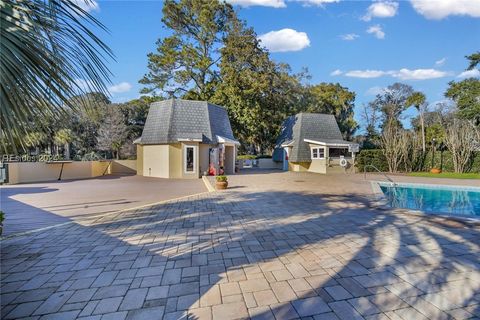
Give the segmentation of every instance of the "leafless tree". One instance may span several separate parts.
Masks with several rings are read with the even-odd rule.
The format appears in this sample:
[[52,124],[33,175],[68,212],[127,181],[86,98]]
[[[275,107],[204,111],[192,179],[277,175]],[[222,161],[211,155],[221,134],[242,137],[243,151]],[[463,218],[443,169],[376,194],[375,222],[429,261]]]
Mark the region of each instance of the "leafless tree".
[[117,159],[121,158],[120,157],[120,152],[121,148],[127,137],[127,131],[128,129],[125,123],[124,117],[117,105],[113,104],[106,111],[104,117],[104,121],[100,127],[97,139],[97,145],[98,149],[107,151],[111,151],[115,154]]
[[381,138],[382,149],[387,161],[389,169],[389,172],[393,173],[398,172],[401,164],[403,155],[401,146],[403,141],[403,131],[395,121],[388,122],[383,131]]
[[411,172],[415,170],[422,156],[422,139],[417,135],[415,131],[410,131],[404,130],[400,135],[400,141],[401,162],[405,171],[407,172]]
[[370,102],[370,103],[362,105],[362,111],[361,115],[362,119],[366,125],[367,129],[368,128],[376,129],[378,127],[380,120],[381,115],[378,106],[377,106],[372,102]]
[[452,154],[452,158],[455,172],[462,173],[466,171],[467,165],[471,158],[474,150],[477,146],[478,130],[473,124],[465,120],[454,119],[452,123],[447,127],[446,131],[445,144]]

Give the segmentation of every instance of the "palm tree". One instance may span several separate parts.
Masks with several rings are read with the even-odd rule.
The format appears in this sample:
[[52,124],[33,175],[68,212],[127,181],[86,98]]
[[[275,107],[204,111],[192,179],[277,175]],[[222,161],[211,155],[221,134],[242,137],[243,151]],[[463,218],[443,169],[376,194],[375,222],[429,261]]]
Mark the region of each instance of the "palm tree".
[[422,150],[424,154],[426,150],[425,134],[424,121],[424,115],[426,98],[424,94],[421,92],[413,92],[408,98],[406,104],[408,106],[414,106],[417,110],[419,113],[420,121],[421,125],[422,143]]
[[65,159],[70,159],[70,143],[74,140],[74,136],[71,130],[69,129],[65,129],[65,128],[58,131],[57,131],[54,137],[54,144],[56,145],[57,149],[57,156],[58,154],[58,147],[60,146],[64,146],[64,151]]
[[38,156],[40,153],[40,146],[44,144],[48,139],[47,135],[42,132],[36,131],[34,132],[29,132],[26,136],[24,140],[25,140],[25,145],[28,147],[35,148],[35,151]]
[[25,138],[29,121],[51,115],[57,118],[69,108],[75,109],[75,105],[71,102],[73,96],[89,91],[108,92],[105,84],[109,82],[110,72],[106,66],[106,58],[113,58],[113,52],[89,28],[97,28],[106,31],[104,26],[81,6],[78,1],[83,1],[90,5],[92,0],[1,0],[0,5],[0,50],[1,54],[0,65],[0,88],[1,138],[3,147],[9,144],[15,149],[16,142],[20,141],[21,147],[25,147]]

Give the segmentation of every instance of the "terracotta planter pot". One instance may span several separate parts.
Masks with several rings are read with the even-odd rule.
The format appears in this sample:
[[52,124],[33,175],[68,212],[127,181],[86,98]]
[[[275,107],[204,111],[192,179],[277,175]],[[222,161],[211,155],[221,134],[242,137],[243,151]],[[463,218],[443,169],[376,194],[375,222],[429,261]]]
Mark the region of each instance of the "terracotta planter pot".
[[438,174],[442,172],[440,169],[436,168],[433,168],[429,171],[434,174]]
[[218,182],[217,180],[216,185],[216,189],[223,190],[223,189],[227,189],[228,185],[228,182],[224,181],[226,182]]

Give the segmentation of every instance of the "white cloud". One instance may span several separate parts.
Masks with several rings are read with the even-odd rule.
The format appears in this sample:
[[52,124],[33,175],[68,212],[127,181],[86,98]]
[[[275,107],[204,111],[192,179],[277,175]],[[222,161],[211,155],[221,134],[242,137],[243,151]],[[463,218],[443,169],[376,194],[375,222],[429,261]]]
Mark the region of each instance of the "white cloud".
[[451,75],[451,73],[439,70],[433,69],[416,69],[412,70],[405,68],[398,70],[385,71],[381,70],[356,70],[348,71],[343,74],[348,77],[363,78],[376,78],[384,76],[389,76],[403,80],[421,80],[434,79],[443,77]]
[[[285,8],[286,4],[284,0],[225,0],[229,3],[233,5],[237,5],[242,7],[259,6],[278,8]],[[301,3],[305,6],[316,6],[321,7],[328,3],[336,3],[341,0],[286,0],[286,1],[291,2],[297,2]]]
[[359,35],[354,33],[349,33],[351,34],[345,34],[340,36],[342,40],[351,41],[352,41],[359,37]]
[[108,87],[108,89],[111,94],[116,93],[122,93],[127,92],[131,90],[132,86],[130,83],[126,82],[122,82]]
[[303,3],[304,6],[316,6],[321,7],[328,3],[336,3],[340,1],[341,0],[288,0],[290,1],[299,2]]
[[384,92],[385,90],[385,88],[377,86],[375,86],[368,89],[365,94],[368,95],[375,96]]
[[380,77],[386,75],[386,73],[385,71],[375,70],[352,70],[354,71],[349,71],[344,74],[349,77],[362,78],[375,78]]
[[97,11],[101,10],[100,9],[98,2],[94,0],[74,0],[73,2],[82,9],[87,12]]
[[272,52],[279,52],[298,51],[310,46],[310,40],[305,32],[301,32],[291,29],[287,28],[276,31],[271,31],[262,35],[261,34],[258,38],[264,46]]
[[393,71],[389,72],[393,77],[398,78],[402,80],[423,80],[441,78],[450,75],[450,73],[444,71],[433,69],[418,69],[412,70],[403,68],[398,71]]
[[374,34],[376,38],[380,39],[384,39],[385,37],[385,32],[383,31],[381,26],[377,24],[378,25],[371,26],[368,28],[366,32],[370,34]]
[[435,64],[437,66],[443,66],[445,63],[447,59],[447,57],[446,59],[445,57],[441,59],[436,61]]
[[471,69],[473,70],[468,70],[461,73],[456,77],[458,78],[475,78],[480,77],[480,71],[477,69]]
[[337,69],[330,73],[331,76],[337,76],[343,74],[343,72],[341,70]]
[[476,17],[480,17],[480,0],[410,0],[413,7],[418,13],[422,15],[428,19],[442,19],[450,15],[461,15]]
[[287,6],[283,0],[227,0],[227,2],[233,5],[238,5],[243,7],[256,6],[261,6],[277,8],[283,8]]
[[362,20],[366,21],[370,21],[371,19],[376,17],[379,18],[385,18],[394,17],[397,13],[399,5],[397,2],[387,1],[378,1],[380,2],[375,2],[368,7],[366,15],[362,17]]

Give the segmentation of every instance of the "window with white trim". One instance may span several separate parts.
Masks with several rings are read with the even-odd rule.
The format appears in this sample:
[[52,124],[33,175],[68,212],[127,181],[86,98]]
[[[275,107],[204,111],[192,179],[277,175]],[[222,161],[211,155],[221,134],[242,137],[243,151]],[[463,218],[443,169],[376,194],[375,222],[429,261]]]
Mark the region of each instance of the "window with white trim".
[[314,159],[324,159],[325,157],[325,148],[323,147],[312,147],[311,150],[311,158]]

